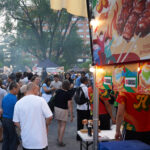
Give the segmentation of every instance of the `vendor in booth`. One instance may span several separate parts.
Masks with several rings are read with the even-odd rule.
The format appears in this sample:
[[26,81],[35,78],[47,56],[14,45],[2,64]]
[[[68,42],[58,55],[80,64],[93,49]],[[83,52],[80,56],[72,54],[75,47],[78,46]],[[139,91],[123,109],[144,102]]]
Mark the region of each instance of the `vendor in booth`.
[[[117,100],[118,104],[119,102],[117,115],[116,122],[116,133],[115,137],[117,140],[121,140],[122,138],[126,140],[139,140],[144,142],[148,144],[150,144],[150,95],[139,94],[135,93],[124,92],[120,92],[118,97]],[[124,121],[124,135],[121,135],[120,129],[123,119]]]

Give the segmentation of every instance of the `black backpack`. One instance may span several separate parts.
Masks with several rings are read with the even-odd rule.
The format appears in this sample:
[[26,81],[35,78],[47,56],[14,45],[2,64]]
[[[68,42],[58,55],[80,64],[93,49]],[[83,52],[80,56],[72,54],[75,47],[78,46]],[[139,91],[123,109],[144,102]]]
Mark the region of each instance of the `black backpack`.
[[89,101],[88,98],[86,98],[84,93],[81,87],[77,87],[74,95],[74,99],[76,103],[76,104],[81,105]]

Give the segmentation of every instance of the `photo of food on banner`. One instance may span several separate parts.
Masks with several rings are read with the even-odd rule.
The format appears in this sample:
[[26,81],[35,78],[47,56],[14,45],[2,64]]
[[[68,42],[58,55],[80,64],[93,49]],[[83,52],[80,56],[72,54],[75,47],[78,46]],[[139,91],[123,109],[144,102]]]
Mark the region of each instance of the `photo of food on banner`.
[[139,85],[138,89],[139,93],[148,94],[150,94],[150,61],[149,63],[147,62],[143,63],[140,63],[139,78]]
[[132,0],[128,1],[122,0],[99,0],[94,6],[94,15],[97,20],[99,20],[99,24],[95,29],[94,27],[93,36],[93,48],[94,64],[99,66],[109,64],[113,64],[131,62],[137,62],[141,60],[146,60],[150,59],[150,31],[149,27],[150,23],[149,16],[150,3],[149,0],[134,1]]
[[106,89],[111,90],[112,88],[112,74],[113,66],[105,66],[101,67],[97,67],[96,76],[96,87],[102,89]]

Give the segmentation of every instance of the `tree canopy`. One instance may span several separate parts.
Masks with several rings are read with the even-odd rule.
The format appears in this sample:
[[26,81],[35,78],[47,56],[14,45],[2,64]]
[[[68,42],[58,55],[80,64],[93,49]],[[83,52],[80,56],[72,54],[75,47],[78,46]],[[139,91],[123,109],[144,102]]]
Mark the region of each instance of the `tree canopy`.
[[5,13],[6,17],[5,24],[3,28],[3,32],[6,33],[10,32],[14,30],[16,31],[14,40],[15,44],[15,48],[18,48],[18,50],[28,52],[40,60],[44,60],[44,59],[48,58],[60,64],[70,65],[75,63],[77,57],[81,54],[84,49],[84,45],[83,42],[77,33],[77,29],[76,24],[78,20],[83,18],[78,18],[74,21],[71,20],[74,16],[68,13],[64,10],[58,11],[57,12],[50,9],[50,4],[49,0],[0,0],[0,11]]

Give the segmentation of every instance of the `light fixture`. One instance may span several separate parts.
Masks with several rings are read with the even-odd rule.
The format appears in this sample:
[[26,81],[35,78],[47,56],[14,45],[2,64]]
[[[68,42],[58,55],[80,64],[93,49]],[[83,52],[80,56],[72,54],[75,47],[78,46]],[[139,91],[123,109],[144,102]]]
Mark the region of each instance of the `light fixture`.
[[99,68],[98,67],[97,72],[102,73],[104,72],[104,69],[103,68]]
[[93,73],[95,71],[95,67],[94,66],[90,66],[89,71]]
[[92,17],[91,22],[90,20],[90,24],[93,28],[97,28],[95,27],[99,26],[100,22],[97,18]]

